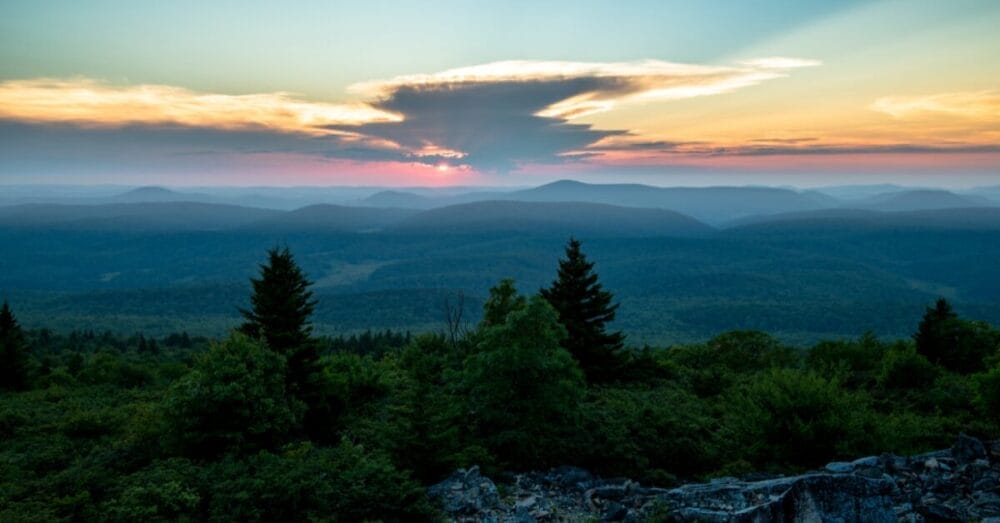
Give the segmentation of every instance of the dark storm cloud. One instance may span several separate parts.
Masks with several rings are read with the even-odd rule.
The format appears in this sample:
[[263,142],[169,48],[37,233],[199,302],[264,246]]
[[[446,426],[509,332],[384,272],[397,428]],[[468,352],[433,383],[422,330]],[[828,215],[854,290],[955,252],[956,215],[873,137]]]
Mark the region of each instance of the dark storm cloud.
[[385,139],[417,152],[430,146],[463,154],[459,161],[480,170],[508,172],[523,163],[555,163],[579,159],[579,155],[563,156],[587,147],[606,137],[626,133],[618,130],[595,130],[590,125],[570,123],[562,118],[538,116],[539,112],[557,102],[591,90],[616,88],[616,79],[583,78],[558,81],[478,83],[424,86],[401,86],[375,105],[379,108],[403,115],[402,122],[365,124],[349,129],[363,134]]

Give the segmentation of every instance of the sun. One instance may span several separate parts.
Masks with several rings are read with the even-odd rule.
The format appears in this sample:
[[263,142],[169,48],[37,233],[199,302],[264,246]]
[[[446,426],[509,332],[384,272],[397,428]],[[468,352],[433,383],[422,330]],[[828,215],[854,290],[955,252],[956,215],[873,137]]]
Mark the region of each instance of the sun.
[[450,167],[448,164],[444,163],[438,163],[435,168],[440,172],[445,172],[449,171]]

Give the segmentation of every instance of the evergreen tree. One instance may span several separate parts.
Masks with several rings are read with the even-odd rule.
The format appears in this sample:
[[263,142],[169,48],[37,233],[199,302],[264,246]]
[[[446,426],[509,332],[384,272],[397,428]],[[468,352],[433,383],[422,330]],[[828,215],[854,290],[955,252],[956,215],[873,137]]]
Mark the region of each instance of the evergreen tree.
[[954,372],[968,374],[984,370],[986,357],[994,352],[1000,340],[1000,332],[983,323],[968,321],[959,318],[944,298],[938,300],[933,308],[928,307],[914,337],[917,352],[931,362]]
[[589,381],[601,381],[609,378],[622,361],[621,353],[624,337],[620,332],[607,332],[606,324],[614,319],[618,305],[612,303],[613,297],[610,292],[603,290],[593,269],[593,265],[580,250],[581,242],[571,237],[565,251],[565,258],[559,261],[558,277],[549,288],[540,290],[540,294],[549,302],[558,313],[560,322],[566,328],[568,335],[561,344],[575,357]]
[[0,389],[7,390],[22,390],[26,388],[28,367],[27,356],[27,349],[24,334],[14,315],[6,299],[0,309]]
[[312,407],[317,391],[319,370],[317,345],[311,337],[312,328],[310,318],[316,303],[309,288],[311,284],[295,262],[287,247],[282,249],[273,248],[268,251],[268,262],[260,267],[260,276],[251,280],[253,291],[250,310],[240,309],[247,322],[240,328],[246,334],[264,340],[267,346],[287,359],[288,371],[287,377],[290,391]]

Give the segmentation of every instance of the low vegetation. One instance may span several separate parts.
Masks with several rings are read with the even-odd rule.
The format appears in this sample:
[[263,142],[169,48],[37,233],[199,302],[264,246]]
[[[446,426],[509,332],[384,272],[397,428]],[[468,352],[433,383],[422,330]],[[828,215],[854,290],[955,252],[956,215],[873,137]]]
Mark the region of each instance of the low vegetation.
[[211,340],[180,333],[158,338],[95,333],[84,328],[65,334],[21,327],[6,302],[0,312],[0,520],[239,520],[324,518],[415,520],[436,517],[421,488],[459,467],[477,464],[489,471],[538,469],[566,463],[658,484],[754,471],[795,472],[836,460],[882,452],[911,453],[948,445],[960,431],[983,437],[1000,435],[1000,330],[959,316],[944,299],[928,308],[910,340],[882,340],[871,333],[854,340],[825,341],[806,348],[789,347],[762,331],[727,332],[703,343],[666,347],[623,347],[621,335],[606,330],[616,308],[577,243],[571,241],[555,282],[535,295],[523,295],[509,279],[491,289],[479,324],[461,335],[384,332],[337,338],[316,337],[309,328],[313,302],[308,282],[287,250],[272,250],[253,284],[252,307],[243,313],[247,323],[224,340]]

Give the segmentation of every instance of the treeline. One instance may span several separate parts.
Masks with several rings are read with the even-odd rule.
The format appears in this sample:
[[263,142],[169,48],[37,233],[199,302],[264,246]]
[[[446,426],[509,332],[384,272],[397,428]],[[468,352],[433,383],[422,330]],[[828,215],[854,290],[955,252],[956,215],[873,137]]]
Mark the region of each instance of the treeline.
[[225,340],[211,341],[180,334],[154,340],[137,335],[125,338],[83,331],[65,335],[21,329],[7,304],[0,311],[0,367],[4,391],[0,397],[0,520],[416,520],[436,517],[421,488],[457,468],[476,464],[495,472],[573,464],[610,476],[627,476],[658,485],[719,475],[801,471],[835,460],[888,451],[910,453],[948,445],[958,431],[988,438],[1000,433],[1000,331],[987,324],[960,318],[943,299],[927,310],[910,340],[884,341],[870,334],[855,340],[822,342],[806,349],[791,348],[760,332],[727,332],[705,343],[664,348],[625,348],[622,335],[606,328],[615,316],[615,305],[575,240],[570,242],[553,284],[534,295],[522,294],[509,279],[491,289],[479,325],[461,334],[368,333],[351,337],[316,338],[309,321],[315,304],[307,280],[287,250],[272,250],[256,279],[244,326]]

